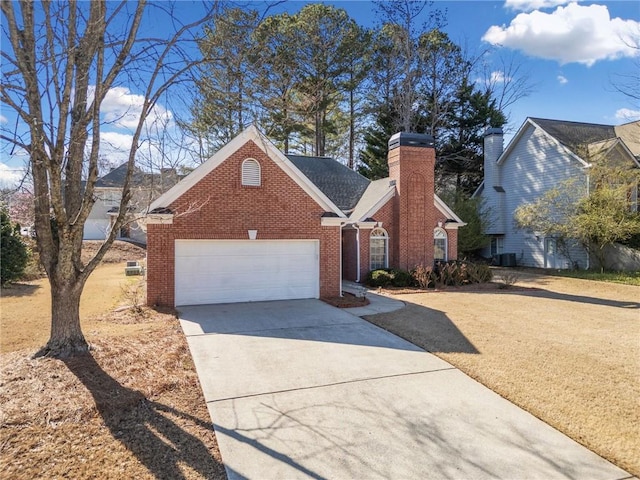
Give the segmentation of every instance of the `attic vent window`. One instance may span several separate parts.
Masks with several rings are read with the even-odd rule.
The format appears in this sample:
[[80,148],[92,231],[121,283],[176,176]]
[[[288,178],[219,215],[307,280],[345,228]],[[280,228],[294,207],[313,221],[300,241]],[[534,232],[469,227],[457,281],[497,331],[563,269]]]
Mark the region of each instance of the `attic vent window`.
[[254,159],[248,158],[243,161],[242,166],[242,170],[241,175],[242,179],[241,182],[243,186],[261,186],[261,170],[260,165],[258,161]]

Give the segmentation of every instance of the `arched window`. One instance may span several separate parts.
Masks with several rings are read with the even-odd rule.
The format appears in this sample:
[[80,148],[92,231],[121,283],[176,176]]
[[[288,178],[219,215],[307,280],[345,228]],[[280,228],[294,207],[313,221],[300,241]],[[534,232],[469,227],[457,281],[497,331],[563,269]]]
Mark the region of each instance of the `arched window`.
[[242,179],[241,182],[243,186],[261,186],[261,171],[260,164],[255,159],[249,158],[243,161],[242,166],[242,170],[241,175]]
[[370,270],[382,269],[388,267],[388,234],[383,228],[374,228],[370,235]]
[[445,230],[441,228],[435,228],[434,231],[434,261],[448,261],[447,242],[447,235]]

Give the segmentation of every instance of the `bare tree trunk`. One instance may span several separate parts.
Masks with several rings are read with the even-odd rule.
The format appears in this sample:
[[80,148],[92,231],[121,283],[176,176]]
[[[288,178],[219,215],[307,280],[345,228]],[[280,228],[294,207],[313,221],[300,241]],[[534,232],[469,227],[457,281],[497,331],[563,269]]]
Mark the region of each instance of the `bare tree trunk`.
[[50,337],[46,345],[34,355],[34,357],[51,356],[58,358],[64,358],[89,352],[89,346],[81,330],[79,308],[84,281],[72,279],[59,280],[52,278],[50,282],[51,290],[51,328]]

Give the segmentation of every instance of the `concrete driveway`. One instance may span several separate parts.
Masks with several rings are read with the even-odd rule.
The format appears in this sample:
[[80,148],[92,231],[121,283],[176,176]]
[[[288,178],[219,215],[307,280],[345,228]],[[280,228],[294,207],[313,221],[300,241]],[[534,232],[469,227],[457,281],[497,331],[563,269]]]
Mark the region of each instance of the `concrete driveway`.
[[180,307],[180,321],[190,347],[216,433],[220,451],[230,479],[291,479],[295,478],[368,479],[384,478],[472,479],[548,479],[557,478],[618,480],[631,476],[478,383],[444,361],[354,315],[313,299],[257,303]]

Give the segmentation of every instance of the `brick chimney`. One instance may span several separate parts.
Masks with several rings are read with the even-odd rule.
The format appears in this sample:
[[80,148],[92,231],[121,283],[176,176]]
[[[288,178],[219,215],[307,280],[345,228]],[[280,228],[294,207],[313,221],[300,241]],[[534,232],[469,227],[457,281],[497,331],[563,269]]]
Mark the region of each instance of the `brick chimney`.
[[393,135],[389,141],[388,162],[390,180],[396,182],[397,194],[395,198],[394,211],[397,220],[394,231],[390,233],[397,241],[390,240],[392,264],[402,269],[409,270],[421,264],[430,266],[433,262],[433,230],[437,224],[436,214],[434,206],[434,177],[435,159],[434,138],[430,135],[401,132]]

